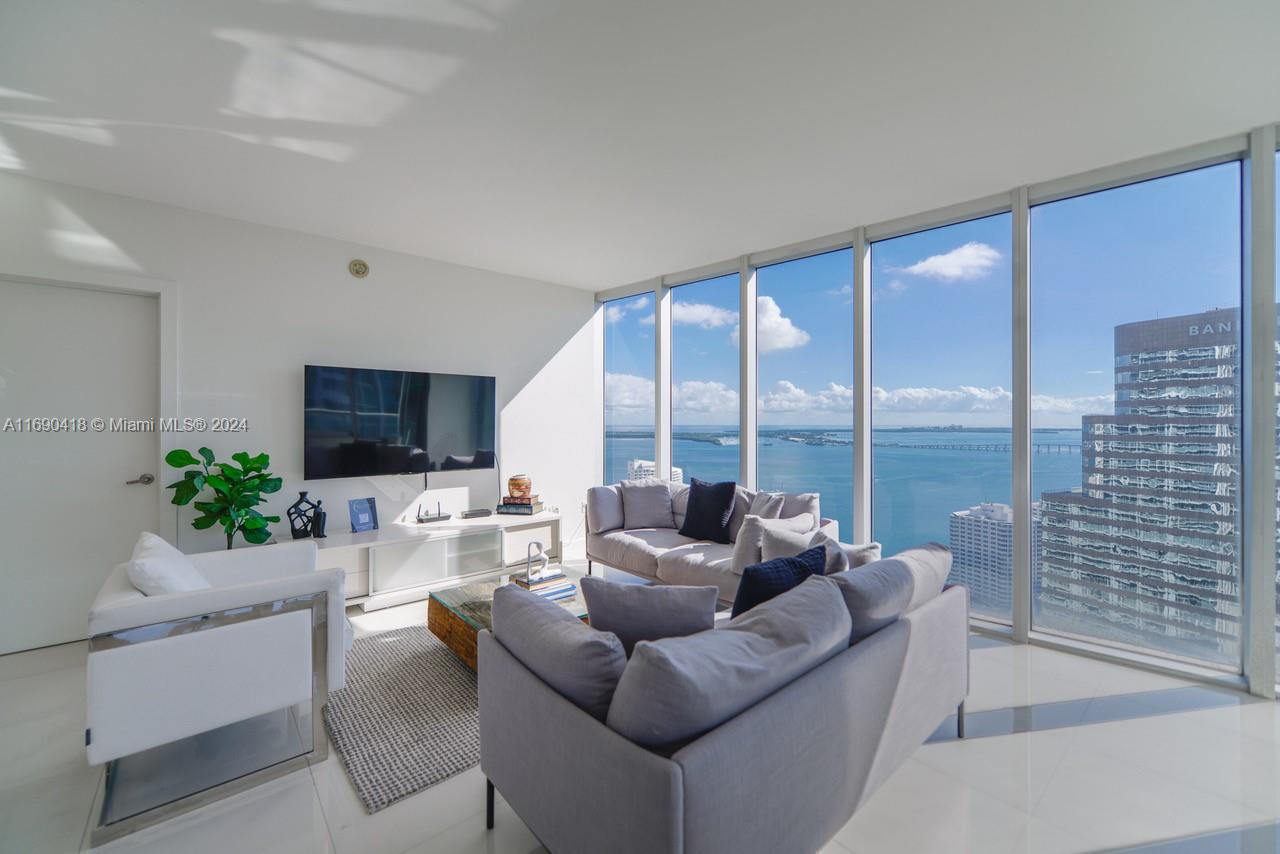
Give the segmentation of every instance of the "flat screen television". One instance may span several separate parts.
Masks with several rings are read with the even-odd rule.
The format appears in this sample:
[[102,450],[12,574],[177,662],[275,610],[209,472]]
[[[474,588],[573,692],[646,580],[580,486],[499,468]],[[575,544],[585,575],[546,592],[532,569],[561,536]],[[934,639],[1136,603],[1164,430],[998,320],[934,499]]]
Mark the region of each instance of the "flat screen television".
[[304,476],[307,480],[391,474],[410,474],[449,470],[495,468],[495,381],[494,377],[306,365],[305,369]]

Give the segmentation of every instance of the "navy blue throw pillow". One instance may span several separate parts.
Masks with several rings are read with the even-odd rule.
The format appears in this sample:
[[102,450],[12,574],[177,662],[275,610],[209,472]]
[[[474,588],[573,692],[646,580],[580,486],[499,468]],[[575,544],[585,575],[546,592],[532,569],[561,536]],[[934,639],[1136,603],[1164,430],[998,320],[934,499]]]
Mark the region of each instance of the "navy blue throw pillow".
[[709,483],[695,478],[691,480],[685,521],[679,531],[682,536],[725,544],[732,542],[729,535],[729,522],[733,512],[736,492],[736,482]]
[[818,546],[793,557],[784,557],[749,566],[744,569],[732,608],[731,617],[735,617],[744,612],[799,585],[811,575],[824,575],[826,556],[825,546]]

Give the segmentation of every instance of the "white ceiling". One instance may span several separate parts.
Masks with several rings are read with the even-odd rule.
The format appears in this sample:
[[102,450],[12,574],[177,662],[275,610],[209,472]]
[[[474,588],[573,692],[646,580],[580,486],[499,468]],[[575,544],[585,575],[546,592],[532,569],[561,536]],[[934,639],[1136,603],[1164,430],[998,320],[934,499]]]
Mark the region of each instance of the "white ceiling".
[[1280,3],[1275,0],[1005,0],[861,2],[645,0],[2,0],[0,21],[0,166],[56,180],[594,290],[961,201],[1241,131],[1280,119]]

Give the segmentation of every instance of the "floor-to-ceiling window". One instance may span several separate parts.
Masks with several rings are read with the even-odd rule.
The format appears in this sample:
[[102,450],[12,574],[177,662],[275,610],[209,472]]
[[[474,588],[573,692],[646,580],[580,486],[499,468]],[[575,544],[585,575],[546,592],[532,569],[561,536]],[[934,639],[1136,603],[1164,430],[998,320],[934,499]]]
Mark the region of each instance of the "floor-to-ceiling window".
[[695,477],[707,481],[737,481],[739,477],[739,277],[737,273],[674,287],[671,292],[671,378],[672,479],[687,482]]
[[643,294],[604,303],[604,408],[604,483],[612,483],[629,478],[654,476],[654,411],[655,399],[654,376],[655,357],[654,340],[654,303],[652,294]]
[[1238,667],[1241,612],[1239,558],[1240,415],[1241,166],[1233,162],[1035,206],[1030,220],[1032,417],[1035,439],[1082,443],[1077,472],[1065,480],[1053,453],[1033,453],[1033,495],[1040,503],[1033,594],[1033,627]]
[[756,340],[758,388],[757,482],[760,489],[793,492],[819,492],[823,516],[837,520],[842,539],[852,539],[853,443],[853,265],[851,249],[843,249],[758,268]]
[[1011,214],[1005,213],[876,242],[871,246],[872,354],[872,531],[887,555],[929,540],[949,544],[953,551],[952,582],[969,586],[973,612],[1004,620],[1010,618],[1012,581],[1011,438]]
[[[1188,149],[1185,163],[1226,162],[1115,186],[1115,169],[1029,187],[1030,391],[1030,601],[1013,601],[1012,421],[1014,317],[1013,214],[1005,213],[877,241],[869,249],[871,416],[865,426],[872,456],[872,484],[854,484],[852,443],[865,437],[854,422],[852,251],[841,250],[774,263],[754,270],[757,430],[740,438],[740,284],[737,273],[671,287],[671,333],[661,356],[671,364],[671,476],[717,480],[740,477],[739,439],[757,443],[756,485],[767,490],[818,490],[846,540],[869,509],[873,534],[889,553],[930,538],[950,544],[956,557],[952,580],[971,587],[975,613],[1001,620],[1031,616],[1031,629],[1237,669],[1241,664],[1242,403],[1241,303],[1245,168],[1237,138]],[[655,336],[652,293],[606,304],[606,476],[610,480],[653,473]],[[1277,526],[1275,580],[1277,672],[1280,668],[1280,532]],[[869,506],[851,506],[860,486],[871,486]],[[1133,168],[1167,168],[1169,156]],[[867,226],[873,235],[895,226]]]

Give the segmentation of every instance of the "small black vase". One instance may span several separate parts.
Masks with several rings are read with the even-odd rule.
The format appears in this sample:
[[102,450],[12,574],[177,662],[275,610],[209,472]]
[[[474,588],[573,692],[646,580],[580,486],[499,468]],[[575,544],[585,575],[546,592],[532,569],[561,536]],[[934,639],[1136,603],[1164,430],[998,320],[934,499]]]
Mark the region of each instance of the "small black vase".
[[310,524],[312,537],[317,538],[325,538],[325,531],[327,520],[327,512],[322,509],[322,500],[316,503],[316,507],[312,514]]
[[298,539],[310,537],[313,533],[313,525],[311,515],[318,505],[308,500],[306,491],[301,491],[298,500],[287,509],[287,515],[291,529],[292,537]]

